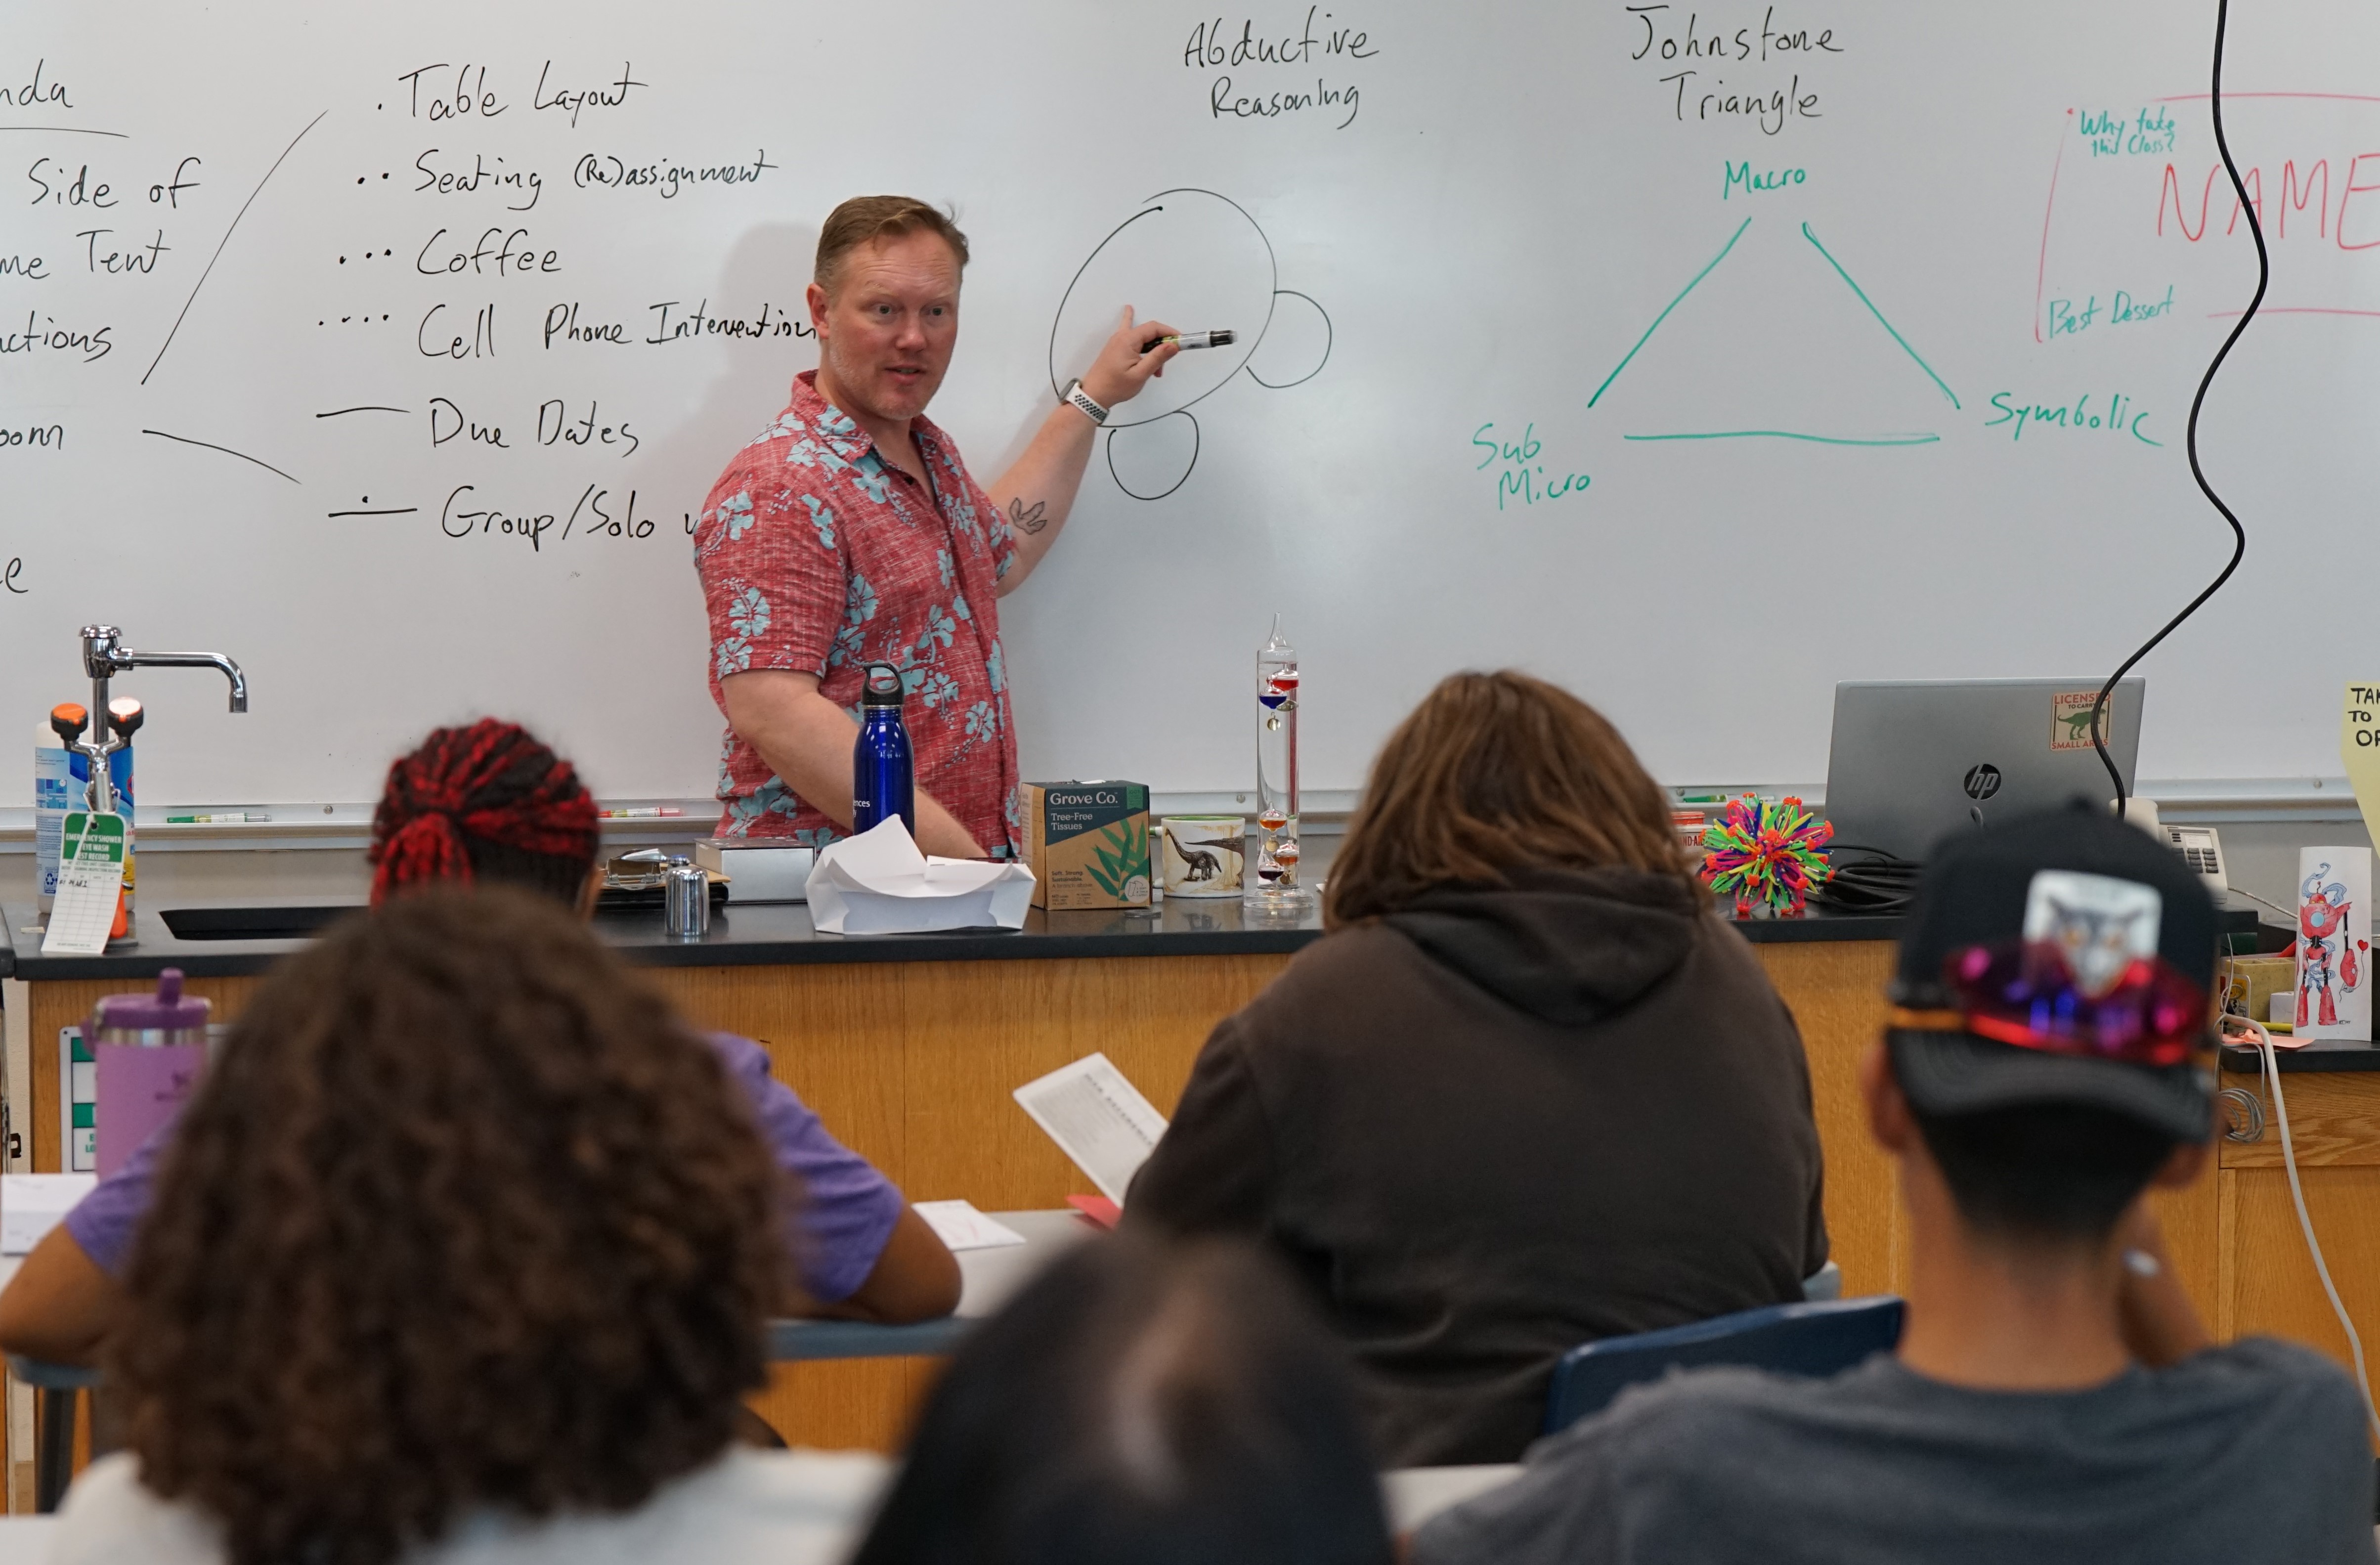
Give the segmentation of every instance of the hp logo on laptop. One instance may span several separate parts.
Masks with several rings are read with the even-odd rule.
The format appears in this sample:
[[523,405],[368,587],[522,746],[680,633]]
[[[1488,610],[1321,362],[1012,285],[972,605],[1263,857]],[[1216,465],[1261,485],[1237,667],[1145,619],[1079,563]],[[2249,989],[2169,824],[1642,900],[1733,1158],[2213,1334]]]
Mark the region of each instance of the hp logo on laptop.
[[2002,775],[1998,768],[1988,763],[1978,763],[1965,773],[1962,783],[1963,792],[1972,799],[1980,802],[1989,799],[1997,794],[2002,784]]

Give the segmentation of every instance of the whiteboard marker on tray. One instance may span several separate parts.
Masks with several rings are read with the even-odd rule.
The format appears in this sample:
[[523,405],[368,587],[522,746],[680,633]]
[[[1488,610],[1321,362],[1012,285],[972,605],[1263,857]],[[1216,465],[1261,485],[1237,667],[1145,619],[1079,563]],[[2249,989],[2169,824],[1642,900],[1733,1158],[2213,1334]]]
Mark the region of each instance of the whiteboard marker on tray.
[[268,823],[273,819],[269,814],[245,811],[231,811],[195,814],[169,815],[165,818],[165,824],[200,824]]
[[598,812],[601,819],[673,819],[682,817],[682,809],[675,807],[644,807],[603,809]]
[[1145,344],[1142,352],[1146,353],[1167,342],[1176,343],[1182,350],[1225,346],[1235,343],[1236,332],[1231,328],[1159,336]]

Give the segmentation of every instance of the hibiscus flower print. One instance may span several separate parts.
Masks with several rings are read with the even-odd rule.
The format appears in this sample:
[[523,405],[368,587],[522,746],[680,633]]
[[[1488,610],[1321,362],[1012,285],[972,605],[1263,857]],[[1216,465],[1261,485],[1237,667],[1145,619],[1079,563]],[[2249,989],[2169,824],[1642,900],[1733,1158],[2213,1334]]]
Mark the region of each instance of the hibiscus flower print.
[[957,682],[949,673],[940,671],[932,671],[925,673],[918,683],[917,693],[926,708],[934,708],[956,698],[960,693]]
[[854,481],[871,501],[880,504],[888,503],[891,491],[890,481],[881,458],[871,449],[853,468]]
[[747,586],[732,600],[729,613],[730,624],[741,638],[758,637],[769,631],[771,616],[769,601],[757,587]]
[[995,642],[990,649],[986,661],[988,681],[990,690],[996,695],[1002,693],[1005,689],[1003,651],[1000,643]]
[[738,540],[752,525],[751,501],[748,491],[739,493],[704,513],[695,529],[694,550],[698,569],[702,562],[726,545]]
[[834,515],[832,508],[813,495],[806,494],[801,496],[822,549],[832,552],[837,547]]
[[878,597],[873,588],[864,576],[855,571],[848,577],[846,624],[857,626],[874,619],[878,612]]
[[715,649],[715,658],[718,675],[722,679],[732,674],[747,671],[751,663],[751,646],[744,637],[734,637],[719,642]]
[[[724,833],[733,836],[749,836],[752,824],[765,815],[796,816],[800,810],[799,800],[781,779],[771,775],[751,795],[726,800],[729,820]],[[797,832],[797,838],[806,834]]]
[[918,652],[929,655],[937,647],[949,648],[954,640],[956,623],[949,614],[938,606],[929,605],[926,611],[926,625],[917,643]]
[[970,740],[990,741],[997,734],[997,719],[990,701],[978,701],[970,709],[965,719],[965,732]]
[[786,448],[785,458],[787,465],[819,469],[830,473],[845,470],[849,465],[832,450],[805,438],[793,443]]
[[714,512],[714,519],[722,530],[726,540],[731,542],[741,539],[754,524],[752,499],[748,491],[743,491],[721,503]]
[[797,434],[802,431],[802,426],[798,419],[788,412],[747,443],[751,446],[760,446],[785,436]]

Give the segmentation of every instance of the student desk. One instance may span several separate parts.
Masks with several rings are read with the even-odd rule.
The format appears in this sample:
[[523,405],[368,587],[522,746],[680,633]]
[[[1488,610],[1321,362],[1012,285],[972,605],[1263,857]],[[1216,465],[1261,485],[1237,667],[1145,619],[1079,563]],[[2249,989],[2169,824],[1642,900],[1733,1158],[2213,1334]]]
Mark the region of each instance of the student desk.
[[[1250,999],[1320,931],[1318,917],[1276,924],[1244,916],[1237,902],[1170,900],[1149,913],[1031,914],[1024,930],[846,939],[816,933],[804,905],[725,907],[701,941],[669,940],[657,916],[598,919],[595,928],[702,1025],[749,1035],[769,1047],[775,1070],[845,1142],[880,1166],[914,1200],[963,1196],[987,1211],[1056,1207],[1087,1183],[1009,1098],[1016,1085],[1101,1049],[1162,1110],[1171,1111],[1211,1025]],[[1869,1144],[1855,1085],[1858,1062],[1882,1028],[1897,920],[1820,916],[1739,925],[1796,1015],[1809,1056],[1816,1116],[1827,1161],[1827,1215],[1847,1295],[1895,1289],[1906,1269],[1906,1246],[1888,1159]],[[98,995],[137,987],[172,964],[229,1020],[292,939],[176,940],[149,906],[139,915],[137,948],[95,958],[42,958],[25,905],[4,909],[24,1004],[11,1006],[9,1026],[30,1025],[31,1092],[14,1093],[36,1171],[60,1168],[58,1030],[85,1017]],[[891,1449],[934,1364],[919,1359],[797,1365],[782,1368],[755,1406],[793,1442]],[[2210,1319],[2250,1330],[2304,1312],[2225,1311],[2217,1303],[2216,1180],[2167,1204],[2176,1257]],[[228,919],[286,905],[251,899],[212,904]],[[2380,1148],[2380,1075],[2373,1075],[2375,1138]],[[2367,1172],[2380,1196],[2380,1149]],[[2372,1270],[2380,1273],[2380,1239],[2370,1240]]]
[[[1025,1238],[1026,1244],[960,1251],[957,1257],[962,1276],[962,1298],[953,1315],[938,1320],[894,1326],[819,1319],[780,1319],[771,1324],[767,1353],[772,1364],[950,1354],[973,1327],[998,1311],[1038,1273],[1098,1230],[1073,1209],[989,1214]],[[78,1397],[103,1383],[97,1369],[30,1361],[11,1356],[9,1369],[42,1396],[41,1430],[33,1492],[37,1510],[54,1511],[70,1479],[78,1445],[88,1450],[89,1439],[78,1440]],[[0,1285],[15,1273],[18,1259],[0,1257]]]

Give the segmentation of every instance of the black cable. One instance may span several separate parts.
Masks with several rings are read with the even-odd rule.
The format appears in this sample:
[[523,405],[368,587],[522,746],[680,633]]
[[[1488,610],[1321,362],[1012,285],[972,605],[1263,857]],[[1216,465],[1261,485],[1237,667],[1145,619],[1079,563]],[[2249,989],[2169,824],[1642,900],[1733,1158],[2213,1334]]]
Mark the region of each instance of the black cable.
[[2269,258],[2255,204],[2251,202],[2223,129],[2221,89],[2228,0],[2217,0],[2210,103],[2217,149],[2241,210],[2246,212],[2258,259],[2258,282],[2252,298],[2206,369],[2192,402],[2185,431],[2190,467],[2200,489],[2229,525],[2236,538],[2230,559],[2212,582],[2119,667],[2099,691],[2091,714],[2092,745],[2116,788],[2116,813],[2120,819],[2126,814],[2126,789],[2119,771],[2107,752],[2103,727],[2106,709],[2118,684],[2131,670],[2227,583],[2243,559],[2247,541],[2242,524],[2207,480],[2200,463],[2198,438],[2200,412],[2215,376],[2251,322],[2265,297],[2270,276]]
[[[1913,897],[1922,866],[1880,849],[1856,844],[1830,843],[1827,850],[1832,873],[1825,884],[1811,890],[1810,900],[1840,911],[1874,914],[1895,914],[1904,911]],[[1845,863],[1844,855],[1869,855]]]

